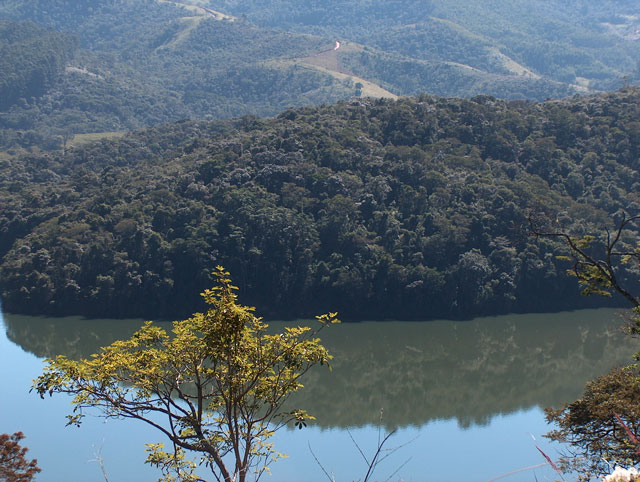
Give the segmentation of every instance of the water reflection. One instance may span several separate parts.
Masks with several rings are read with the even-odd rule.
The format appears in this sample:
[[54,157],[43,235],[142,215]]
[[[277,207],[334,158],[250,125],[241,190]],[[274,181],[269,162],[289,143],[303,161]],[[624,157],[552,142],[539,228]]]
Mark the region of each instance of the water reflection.
[[567,313],[539,315],[517,315],[478,319],[469,322],[397,323],[367,323],[360,325],[345,325],[330,333],[326,341],[335,356],[333,373],[316,371],[307,380],[308,387],[299,394],[300,405],[312,407],[321,425],[349,426],[366,424],[376,419],[379,408],[384,407],[386,423],[390,426],[420,425],[430,420],[456,418],[461,426],[487,423],[495,414],[504,414],[536,406],[543,407],[556,406],[579,396],[587,380],[604,373],[613,366],[630,362],[638,344],[620,331],[621,320],[614,310],[590,310]]
[[50,357],[62,354],[74,359],[87,357],[96,352],[103,346],[110,345],[114,340],[129,338],[142,324],[142,320],[115,320],[85,319],[81,317],[69,317],[53,318],[6,314],[4,315],[7,338],[18,345],[24,350],[41,358]]
[[[323,341],[334,356],[333,372],[319,368],[306,376],[304,389],[296,395],[294,402],[316,416],[321,427],[349,427],[367,425],[377,420],[380,408],[384,408],[384,423],[388,426],[422,425],[436,419],[457,419],[460,425],[485,424],[496,414],[504,414],[536,406],[556,406],[580,395],[586,381],[605,372],[613,366],[630,362],[638,344],[621,332],[622,321],[615,310],[603,309],[556,314],[514,315],[478,319],[468,322],[439,321],[426,323],[380,322],[345,324],[331,327],[323,332]],[[38,357],[50,357],[61,353],[73,358],[86,357],[115,340],[128,337],[142,324],[140,320],[87,320],[77,317],[53,318],[5,315],[7,338]],[[271,323],[276,330],[284,324]]]

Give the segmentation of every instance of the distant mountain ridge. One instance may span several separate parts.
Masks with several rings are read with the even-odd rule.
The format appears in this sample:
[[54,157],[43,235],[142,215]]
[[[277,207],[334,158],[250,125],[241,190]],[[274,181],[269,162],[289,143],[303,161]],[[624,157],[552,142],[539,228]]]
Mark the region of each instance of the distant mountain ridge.
[[[79,47],[67,62],[68,70],[36,95],[23,97],[0,111],[0,148],[63,147],[63,140],[73,133],[124,131],[184,119],[228,118],[246,114],[275,115],[288,107],[336,102],[356,96],[416,95],[422,92],[446,96],[472,97],[481,93],[503,98],[540,100],[615,88],[638,81],[640,9],[633,1],[608,2],[540,0],[534,2],[495,0],[479,2],[438,1],[340,0],[276,0],[269,2],[226,0],[98,0],[91,2],[36,0],[8,0],[0,3],[0,21],[30,21],[54,31],[77,36]],[[327,65],[309,60],[313,55],[333,47],[337,39],[343,44]]]
[[[498,73],[489,58],[495,52],[551,81],[603,90],[619,87],[623,76],[638,79],[640,8],[637,3],[629,0],[596,2],[586,0],[564,1],[559,0],[515,1],[500,0],[478,1],[441,0],[437,2],[414,0],[395,2],[380,0],[333,0],[322,2],[311,0],[277,0],[269,2],[230,0],[209,0],[209,4],[233,14],[243,14],[256,24],[293,30],[333,35],[415,59],[451,61],[478,67],[490,73]],[[446,95],[462,96],[464,92],[450,92]],[[424,91],[431,92],[426,83]]]
[[[66,74],[40,97],[27,97],[24,102],[0,113],[0,128],[23,131],[35,136],[53,136],[71,133],[128,130],[186,118],[227,118],[244,114],[273,115],[290,106],[336,101],[354,95],[354,86],[317,70],[290,64],[278,64],[280,60],[303,58],[333,46],[335,40],[260,28],[242,21],[233,21],[210,14],[202,15],[173,3],[139,0],[107,0],[81,5],[37,0],[32,2],[6,2],[0,5],[0,19],[39,22],[47,28],[76,33],[80,47],[68,64]],[[22,134],[16,143],[28,148],[28,136]]]

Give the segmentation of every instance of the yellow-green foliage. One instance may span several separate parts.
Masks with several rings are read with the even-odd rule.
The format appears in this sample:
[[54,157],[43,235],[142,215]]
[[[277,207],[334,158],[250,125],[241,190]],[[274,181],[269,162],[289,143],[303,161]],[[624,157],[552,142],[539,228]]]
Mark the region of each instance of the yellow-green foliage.
[[[166,480],[173,480],[173,472],[182,480],[190,480],[195,464],[185,458],[185,451],[193,451],[224,480],[244,480],[251,470],[262,472],[268,462],[281,456],[268,441],[276,430],[291,421],[302,427],[311,416],[301,409],[284,412],[280,409],[287,396],[302,387],[299,379],[312,365],[329,363],[331,356],[315,335],[323,327],[338,321],[335,313],[316,317],[321,324],[317,331],[307,327],[286,328],[283,333],[272,335],[266,333],[267,325],[254,314],[254,308],[237,304],[236,288],[221,266],[214,272],[218,284],[202,294],[210,308],[204,313],[195,313],[191,318],[173,323],[172,335],[149,321],[129,339],[115,342],[90,358],[74,361],[62,356],[49,360],[42,376],[35,380],[34,389],[42,396],[56,392],[73,394],[74,413],[68,416],[69,424],[81,424],[83,408],[97,407],[105,417],[121,417],[137,419],[149,423],[169,438],[173,446],[172,453],[163,452],[163,444],[149,444],[147,462],[162,469]],[[230,466],[223,459],[229,453],[236,466]],[[163,424],[151,413],[165,419]]]

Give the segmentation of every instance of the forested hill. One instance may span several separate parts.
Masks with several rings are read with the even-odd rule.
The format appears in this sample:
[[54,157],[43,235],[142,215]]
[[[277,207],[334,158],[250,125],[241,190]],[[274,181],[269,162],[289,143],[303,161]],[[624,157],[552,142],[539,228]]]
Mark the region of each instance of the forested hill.
[[[245,15],[251,21],[259,25],[340,37],[377,49],[387,56],[342,53],[357,70],[367,70],[399,94],[416,94],[416,87],[430,93],[465,96],[484,82],[484,94],[498,82],[505,98],[508,91],[530,92],[527,97],[553,96],[552,90],[569,86],[605,90],[620,87],[623,76],[638,82],[640,10],[635,0],[441,0],[274,0],[267,2],[259,0],[201,0],[232,15]],[[407,83],[406,75],[419,78],[414,84]],[[475,77],[476,85],[469,90],[470,77]],[[430,69],[429,75],[419,73]]]
[[230,270],[245,303],[255,304],[263,314],[274,317],[298,317],[336,309],[345,319],[463,317],[492,313],[561,309],[602,301],[580,297],[574,280],[565,276],[566,263],[555,258],[561,246],[529,237],[524,228],[529,211],[542,210],[568,230],[578,233],[602,227],[619,209],[639,213],[640,89],[628,88],[606,95],[543,103],[507,102],[484,96],[466,100],[422,96],[395,101],[364,99],[328,106],[291,109],[270,120],[247,116],[233,121],[183,122],[132,133],[117,141],[103,141],[62,154],[31,155],[0,161],[0,286],[3,308],[11,312],[160,317],[179,317],[203,307],[198,293],[210,285],[209,273],[218,263]]
[[76,39],[69,35],[61,34],[46,30],[31,23],[24,22],[20,23],[0,21],[0,111],[7,109],[21,99],[36,97],[40,96],[53,87],[63,74],[67,63],[76,47]]
[[[184,119],[215,119],[236,117],[245,114],[274,115],[288,107],[320,103],[331,103],[353,96],[355,91],[354,81],[338,79],[328,73],[294,61],[334,48],[334,39],[258,27],[249,23],[201,9],[192,10],[179,4],[149,0],[98,0],[90,2],[68,2],[43,0],[15,1],[0,2],[0,21],[16,30],[24,29],[24,21],[33,22],[47,28],[31,29],[33,40],[31,44],[15,43],[10,57],[3,55],[13,70],[0,73],[0,82],[7,76],[18,81],[32,74],[33,44],[47,45],[47,51],[54,48],[51,30],[70,33],[78,40],[78,47],[73,56],[66,56],[62,65],[47,61],[60,75],[57,83],[45,82],[45,89],[12,92],[11,105],[0,101],[0,149],[62,148],[62,137],[68,134],[121,131],[146,127]],[[0,46],[8,40],[6,30],[0,30]]]
[[[16,49],[1,56],[9,64],[0,70],[0,85],[7,79],[14,86],[38,73],[36,88],[14,89],[0,96],[0,155],[34,149],[60,149],[73,142],[72,135],[137,129],[184,119],[203,120],[224,119],[249,114],[269,117],[293,106],[316,105],[360,96],[389,97],[424,93],[443,96],[470,97],[483,94],[509,99],[541,100],[615,89],[640,82],[640,13],[636,1],[546,0],[427,1],[423,0],[241,0],[95,0],[89,1],[7,0],[0,2],[0,21],[36,23],[42,28],[38,31],[15,22],[11,28],[34,34],[32,43],[15,43]],[[77,39],[79,48],[70,50],[59,41],[65,36]],[[0,28],[0,44],[12,38]],[[40,53],[33,46],[45,46]]]

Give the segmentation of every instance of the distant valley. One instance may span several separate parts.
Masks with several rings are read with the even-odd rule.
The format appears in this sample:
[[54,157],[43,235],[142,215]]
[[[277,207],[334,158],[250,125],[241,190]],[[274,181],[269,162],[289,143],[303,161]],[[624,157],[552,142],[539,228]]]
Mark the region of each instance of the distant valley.
[[[638,81],[640,11],[632,1],[549,1],[527,2],[469,2],[463,7],[452,0],[439,2],[411,1],[287,1],[262,2],[226,0],[102,0],[77,5],[66,2],[8,0],[0,5],[3,60],[9,67],[0,70],[0,151],[20,152],[30,149],[61,149],[73,144],[74,134],[124,131],[185,119],[224,119],[248,114],[271,116],[293,106],[325,104],[361,96],[388,97],[423,94],[466,97],[483,94],[501,98],[539,100],[610,90]],[[16,88],[30,75],[32,88]],[[48,41],[55,35],[67,36],[64,43]],[[8,34],[10,30],[22,32],[18,37]],[[49,53],[48,61],[42,60],[43,50]],[[33,49],[39,41],[46,49]],[[337,40],[342,48],[332,50]]]

